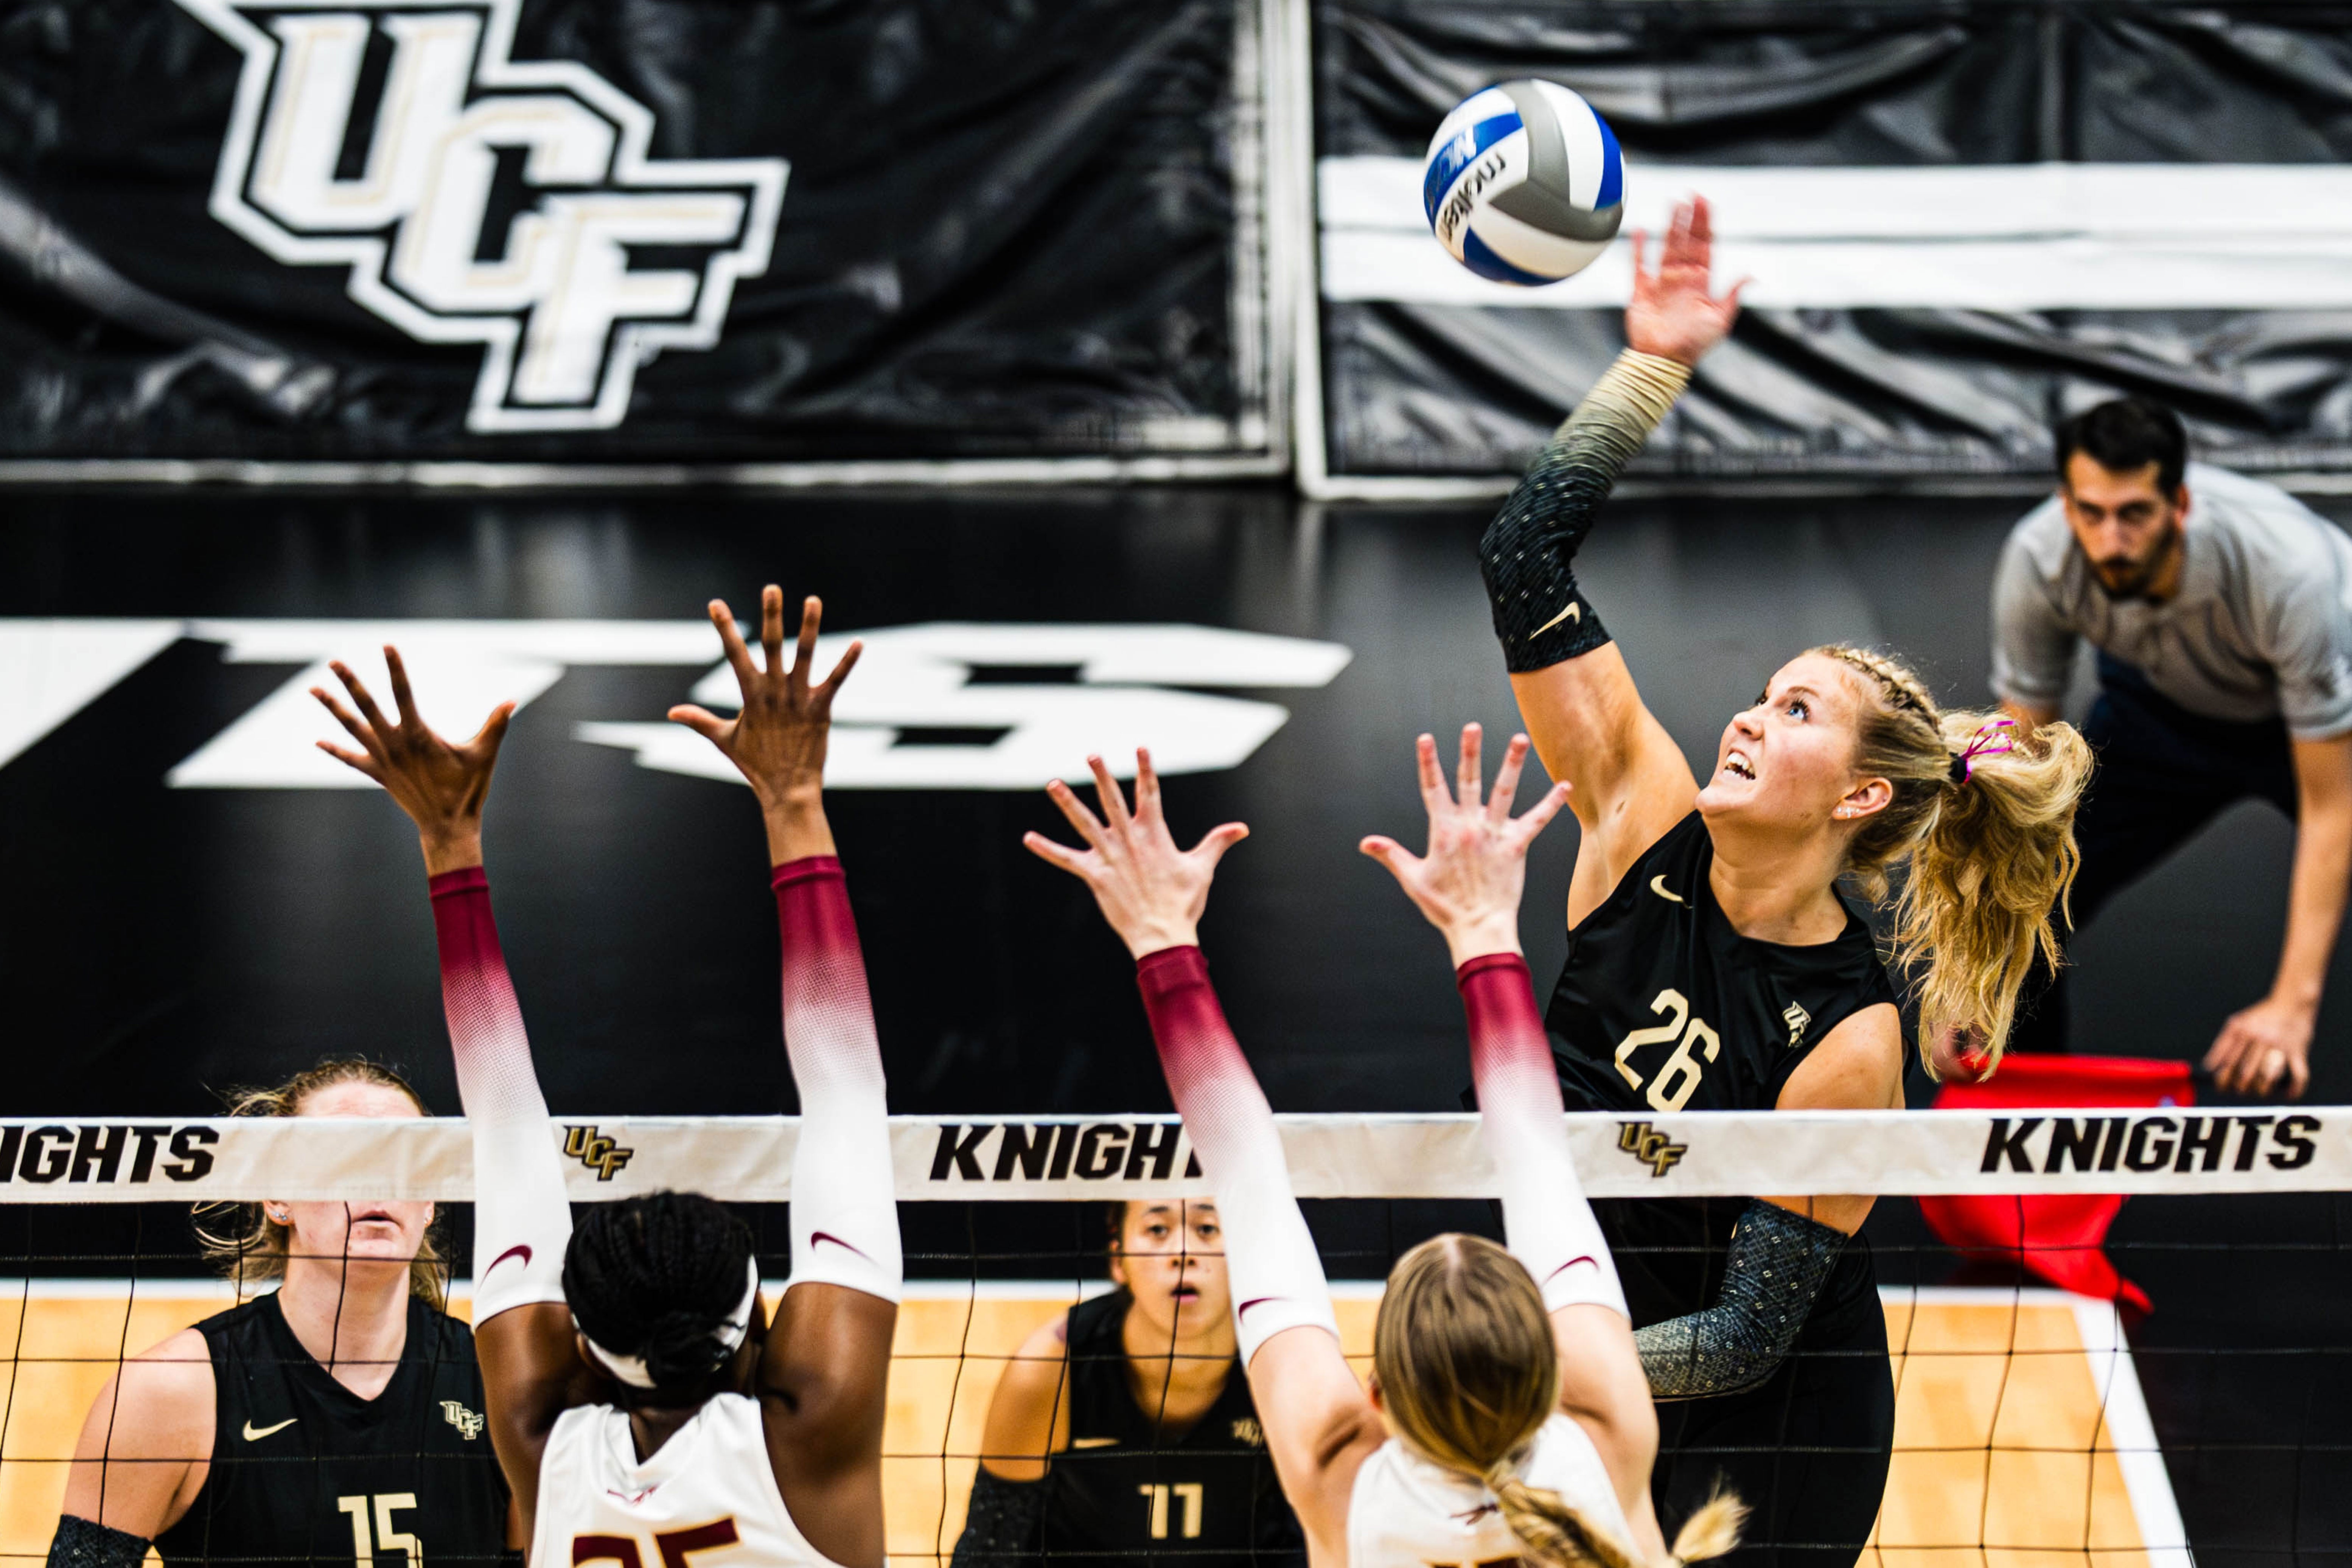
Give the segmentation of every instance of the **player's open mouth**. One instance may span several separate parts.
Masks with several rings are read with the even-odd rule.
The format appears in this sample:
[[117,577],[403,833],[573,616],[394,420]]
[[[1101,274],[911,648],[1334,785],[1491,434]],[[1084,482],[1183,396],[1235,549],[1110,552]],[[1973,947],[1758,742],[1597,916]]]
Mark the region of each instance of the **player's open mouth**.
[[1171,1297],[1180,1301],[1198,1300],[1201,1293],[1194,1288],[1188,1286],[1180,1286],[1173,1289],[1171,1293]]
[[1742,752],[1736,749],[1727,753],[1720,771],[1738,778],[1751,782],[1755,780],[1756,774],[1752,765]]

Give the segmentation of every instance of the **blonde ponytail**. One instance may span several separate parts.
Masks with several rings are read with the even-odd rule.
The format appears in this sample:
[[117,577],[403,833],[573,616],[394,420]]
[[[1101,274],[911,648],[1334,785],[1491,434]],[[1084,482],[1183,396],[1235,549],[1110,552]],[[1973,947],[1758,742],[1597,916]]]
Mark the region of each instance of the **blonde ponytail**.
[[[1387,1416],[1403,1445],[1435,1465],[1484,1484],[1507,1525],[1527,1548],[1527,1561],[1551,1568],[1672,1568],[1644,1562],[1631,1543],[1597,1526],[1552,1489],[1529,1485],[1520,1474],[1531,1443],[1559,1405],[1559,1367],[1550,1321],[1533,1279],[1516,1258],[1491,1240],[1456,1234],[1436,1237],[1407,1252],[1391,1271],[1376,1321],[1374,1363]],[[1676,1562],[1719,1555],[1735,1546],[1745,1510],[1719,1494],[1685,1525],[1673,1548]]]
[[1895,798],[1856,830],[1846,868],[1874,900],[1886,896],[1889,868],[1907,859],[1909,869],[1895,910],[1895,960],[1917,973],[1922,1049],[1946,1026],[1976,1030],[1990,1072],[2006,1047],[2020,991],[2038,952],[2053,966],[2061,960],[2053,917],[2067,918],[2066,900],[2079,861],[2072,824],[2093,765],[2089,747],[2072,726],[2057,721],[2023,735],[1995,713],[1937,710],[1922,682],[1897,660],[1869,650],[1834,645],[1811,651],[1843,662],[1865,678],[1861,684],[1874,698],[1858,727],[1857,771],[1889,780]]

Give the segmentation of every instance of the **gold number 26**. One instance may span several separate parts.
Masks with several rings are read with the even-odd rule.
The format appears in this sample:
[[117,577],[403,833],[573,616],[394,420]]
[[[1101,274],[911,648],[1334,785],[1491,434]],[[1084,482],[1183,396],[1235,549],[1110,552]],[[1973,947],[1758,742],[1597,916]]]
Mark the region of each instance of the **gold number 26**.
[[[1704,1068],[1692,1054],[1695,1047],[1702,1051],[1707,1063],[1717,1060],[1721,1044],[1717,1030],[1692,1015],[1689,1002],[1677,989],[1662,989],[1651,1005],[1654,1012],[1668,1018],[1664,1024],[1630,1031],[1616,1049],[1613,1062],[1629,1087],[1643,1090],[1647,1103],[1661,1112],[1681,1111],[1699,1085]],[[1647,1084],[1628,1059],[1641,1047],[1675,1042],[1675,1049]]]

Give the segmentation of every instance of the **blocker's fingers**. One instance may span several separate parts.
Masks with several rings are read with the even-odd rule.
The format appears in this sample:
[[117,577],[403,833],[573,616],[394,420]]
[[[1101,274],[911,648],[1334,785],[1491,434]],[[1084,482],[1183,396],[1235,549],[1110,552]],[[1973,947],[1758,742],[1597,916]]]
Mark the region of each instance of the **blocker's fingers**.
[[1497,773],[1487,805],[1488,815],[1496,822],[1507,821],[1529,748],[1529,739],[1523,733],[1513,735]]
[[1077,832],[1091,846],[1099,849],[1103,843],[1103,825],[1063,780],[1049,781],[1046,789],[1049,796]]
[[1076,875],[1085,876],[1085,854],[1051,839],[1034,831],[1024,832],[1022,842],[1033,854],[1053,865]]
[[865,646],[861,640],[856,640],[851,643],[820,688],[821,692],[829,700],[840,688],[860,658]]
[[714,598],[708,603],[707,611],[721,639],[723,655],[737,677],[740,689],[748,696],[756,675],[749,653],[731,609],[723,599]]
[[1123,788],[1110,773],[1104,759],[1098,755],[1090,755],[1087,760],[1097,793],[1098,804],[1107,825],[1111,830],[1123,832],[1131,820]]
[[1569,784],[1562,782],[1556,784],[1525,813],[1516,820],[1520,826],[1524,841],[1530,841],[1547,826],[1568,802],[1571,792]]
[[1393,839],[1383,835],[1366,836],[1360,843],[1360,851],[1377,861],[1402,880],[1406,869],[1420,863],[1422,858],[1415,855]]
[[373,731],[325,689],[313,687],[310,692],[330,712],[352,738],[356,740],[373,755],[380,749],[380,743]]
[[2287,1094],[2289,1098],[2301,1099],[2305,1093],[2309,1080],[2307,1062],[2303,1059],[2290,1058],[2287,1062]]
[[1433,819],[1444,805],[1451,804],[1438,763],[1433,737],[1426,732],[1416,737],[1416,753],[1420,787],[1426,809]]
[[1720,300],[1727,314],[1736,314],[1740,305],[1740,297],[1745,288],[1754,281],[1753,276],[1745,276],[1734,284]]
[[422,725],[403,658],[395,646],[386,644],[383,650],[396,710],[404,726]]
[[716,744],[724,745],[724,738],[731,726],[731,721],[723,720],[700,706],[693,704],[680,704],[670,707],[666,715],[667,720],[688,728]]
[[[816,595],[807,595],[803,601],[790,679],[795,687],[804,689],[810,685],[813,678],[814,653],[822,617],[822,604]],[[780,668],[782,615],[781,590],[773,590],[776,595],[778,609],[775,624],[778,641],[768,646],[766,654],[772,674]]]
[[467,749],[474,750],[486,748],[494,753],[502,742],[516,709],[516,704],[510,700],[501,703],[492,710],[476,734],[467,743]]
[[1135,816],[1139,821],[1156,819],[1161,813],[1161,794],[1160,782],[1148,748],[1139,747],[1137,751]]
[[1213,868],[1228,849],[1249,835],[1247,825],[1237,822],[1229,822],[1211,829],[1195,847],[1193,854],[1205,854],[1209,865]]
[[340,661],[331,661],[330,667],[346,689],[360,714],[375,732],[379,744],[383,742],[385,732],[393,728],[386,721],[366,687],[348,666]]
[[316,748],[380,784],[383,777],[373,759],[363,753],[353,752],[322,740],[314,742]]
[[1456,798],[1462,805],[1474,806],[1480,803],[1483,786],[1483,729],[1474,721],[1465,725],[1462,729],[1456,778]]
[[1688,209],[1689,213],[1688,237],[1696,246],[1710,246],[1712,237],[1710,206],[1704,195],[1694,193],[1689,199]]

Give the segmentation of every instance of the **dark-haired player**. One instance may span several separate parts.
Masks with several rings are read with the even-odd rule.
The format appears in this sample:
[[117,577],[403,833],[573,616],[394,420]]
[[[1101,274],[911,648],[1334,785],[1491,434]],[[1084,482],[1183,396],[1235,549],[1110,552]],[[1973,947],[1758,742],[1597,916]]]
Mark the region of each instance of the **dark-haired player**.
[[[2270,993],[2228,1018],[2204,1059],[2225,1089],[2303,1094],[2318,1005],[2352,878],[2352,538],[2274,486],[2188,459],[2186,434],[2172,411],[2141,397],[2108,401],[2063,422],[2056,431],[2059,491],[2015,525],[2002,554],[1994,589],[1992,685],[2010,713],[2026,726],[2049,722],[2063,707],[2078,640],[2096,648],[2099,691],[2083,731],[2099,753],[2098,773],[2076,824],[2082,861],[2070,902],[2076,928],[2229,805],[2251,797],[2273,803],[2298,825],[2285,933]],[[2015,1048],[2063,1050],[2067,1044],[2063,976],[2022,1019]]]
[[383,784],[417,824],[431,883],[447,1016],[476,1166],[476,1324],[491,1435],[523,1520],[533,1568],[690,1568],[698,1563],[878,1568],[885,1559],[879,1450],[901,1270],[882,1073],[858,943],[821,796],[830,707],[857,647],[818,686],[809,680],[820,606],[804,603],[796,661],[783,663],[782,594],[772,585],[761,595],[763,668],[756,668],[723,603],[709,606],[743,695],[740,717],[725,721],[697,707],[672,710],[740,768],[762,806],[782,937],[784,1034],[803,1110],[791,1204],[793,1271],[772,1325],[761,1322],[751,1236],[710,1198],[676,1192],[590,1208],[575,1232],[517,1001],[500,954],[481,865],[480,816],[512,704],[499,707],[471,742],[451,746],[419,719],[396,650],[385,649],[400,722],[389,722],[347,668],[333,666],[358,712],[316,692],[362,748],[321,747]]
[[965,1526],[954,1553],[954,1568],[1027,1567],[1041,1561],[1096,1565],[1166,1561],[1218,1568],[1304,1564],[1304,1544],[1269,1460],[1256,1410],[1239,1366],[1222,1237],[1213,1201],[1134,1200],[1113,1206],[1109,1268],[1118,1289],[1080,1303],[1032,1334],[1017,1352],[992,1396]]

